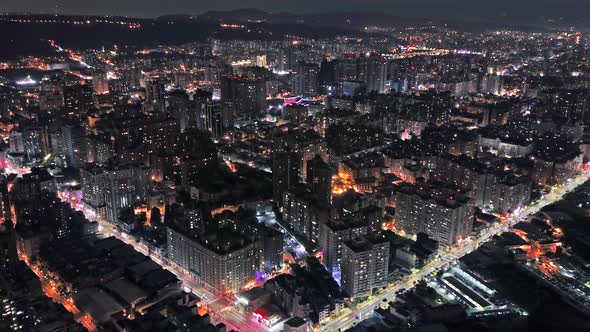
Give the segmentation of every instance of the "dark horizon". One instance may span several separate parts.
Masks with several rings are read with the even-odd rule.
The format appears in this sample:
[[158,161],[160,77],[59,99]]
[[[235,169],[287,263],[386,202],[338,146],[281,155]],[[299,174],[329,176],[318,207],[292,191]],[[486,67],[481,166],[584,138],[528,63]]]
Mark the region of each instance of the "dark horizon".
[[245,1],[227,0],[204,6],[199,3],[186,0],[172,0],[164,3],[156,0],[128,0],[123,3],[111,0],[89,3],[70,0],[53,1],[29,0],[21,1],[9,0],[0,5],[0,11],[14,13],[51,14],[56,13],[67,15],[104,15],[149,18],[174,14],[197,15],[211,11],[228,11],[244,9],[258,9],[271,13],[289,12],[302,15],[315,13],[346,12],[382,13],[400,17],[440,20],[480,21],[499,21],[512,24],[521,23],[559,22],[563,24],[582,24],[590,18],[588,4],[583,0],[519,0],[515,1],[501,0],[487,3],[482,1],[478,4],[468,0],[450,0],[446,1],[428,0],[418,0],[414,1],[396,0],[391,1],[377,0],[362,1],[352,0],[319,2],[308,0],[293,2],[269,2],[262,0],[249,0]]

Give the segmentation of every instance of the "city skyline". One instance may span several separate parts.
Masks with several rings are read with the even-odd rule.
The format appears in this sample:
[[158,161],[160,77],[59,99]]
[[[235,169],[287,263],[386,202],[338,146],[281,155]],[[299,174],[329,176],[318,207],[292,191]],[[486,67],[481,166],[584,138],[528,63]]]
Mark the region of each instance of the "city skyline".
[[[558,19],[554,1],[509,3],[505,1],[466,6],[466,1],[369,2],[283,3],[250,2],[267,10],[301,8],[295,15],[257,10],[209,11],[197,16],[173,15],[150,18],[99,15],[104,11],[141,15],[191,9],[188,2],[126,2],[117,6],[109,0],[84,9],[64,0],[54,14],[3,13],[0,19],[0,181],[0,331],[177,332],[297,332],[540,331],[590,330],[590,34],[584,28],[586,12],[574,13],[580,2],[571,0]],[[10,6],[47,10],[34,0]],[[434,15],[438,19],[412,19],[404,12]],[[210,7],[234,7],[234,2],[221,2]],[[66,15],[67,10],[91,14]],[[537,17],[550,11],[553,17]]]

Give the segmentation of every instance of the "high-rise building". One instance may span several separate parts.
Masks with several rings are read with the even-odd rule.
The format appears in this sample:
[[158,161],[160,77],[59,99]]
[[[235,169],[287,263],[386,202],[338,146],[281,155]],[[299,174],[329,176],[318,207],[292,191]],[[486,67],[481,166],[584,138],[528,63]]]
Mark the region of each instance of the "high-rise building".
[[179,121],[180,131],[183,132],[189,127],[195,127],[197,115],[195,111],[200,105],[195,102],[194,95],[190,95],[183,90],[173,90],[168,94],[166,112],[172,117]]
[[346,81],[352,81],[357,80],[358,76],[358,60],[354,53],[345,53],[342,58],[338,59],[337,63],[335,68],[336,80],[339,83]]
[[499,95],[500,93],[502,82],[502,77],[498,75],[483,75],[480,82],[479,87],[479,91],[484,94],[486,94]]
[[12,220],[9,192],[9,185],[7,177],[2,176],[0,179],[0,224],[2,224],[9,220]]
[[105,176],[105,195],[106,213],[107,221],[112,224],[116,223],[118,219],[121,208],[129,207],[145,198],[147,194],[149,182],[149,170],[141,164],[127,164],[111,163],[104,168]]
[[339,87],[339,94],[344,96],[351,97],[357,97],[362,95],[366,93],[367,89],[366,88],[366,83],[362,81],[358,80],[349,80],[340,82]]
[[290,122],[295,125],[299,125],[304,122],[307,118],[309,114],[309,107],[305,105],[297,104],[290,105],[285,105],[282,110],[282,118],[285,120]]
[[342,243],[345,241],[368,234],[369,227],[363,223],[350,220],[339,220],[329,223],[320,224],[320,236],[319,241],[320,247],[323,253],[323,263],[327,270],[337,275],[341,271],[342,253]]
[[84,164],[88,159],[88,144],[85,127],[76,122],[68,122],[62,126],[62,136],[64,153],[68,164],[74,167],[78,167]]
[[12,154],[25,154],[25,141],[23,132],[16,130],[14,130],[10,132],[9,137],[9,152]]
[[323,160],[321,156],[317,155],[315,157],[307,162],[307,167],[306,182],[310,188],[311,192],[315,195],[320,202],[327,204],[331,202],[332,186],[332,170],[328,164]]
[[73,216],[75,211],[71,207],[68,203],[59,200],[54,196],[50,196],[45,198],[45,202],[43,204],[47,204],[47,216],[49,220],[53,223],[52,232],[56,239],[65,239],[70,237],[73,233]]
[[481,207],[488,206],[497,178],[496,171],[492,165],[488,165],[475,159],[463,155],[459,156],[449,156],[438,158],[436,165],[436,169],[430,174],[434,180],[451,183],[458,188],[469,192],[469,196],[474,199],[474,204]]
[[16,181],[10,191],[10,198],[17,202],[30,202],[40,197],[43,192],[56,192],[57,188],[55,179],[45,168],[32,168],[31,173],[25,174]]
[[112,147],[110,143],[107,138],[100,136],[88,136],[88,149],[89,147],[88,156],[88,161],[100,164],[105,164],[113,155]]
[[212,137],[217,138],[223,136],[227,128],[233,127],[233,115],[231,111],[220,102],[208,101],[209,102],[202,103],[199,112],[197,120],[197,127],[199,130],[211,133]]
[[102,168],[94,164],[87,164],[80,168],[80,176],[83,195],[82,202],[96,215],[102,217],[106,217],[105,195],[106,175]]
[[466,196],[454,188],[433,187],[427,184],[413,186],[402,186],[396,196],[396,224],[404,231],[411,234],[422,232],[426,234],[431,238],[438,241],[442,247],[450,247],[467,238],[471,233],[474,214],[474,204],[473,199]]
[[24,130],[24,143],[25,151],[26,155],[29,160],[41,159],[50,153],[49,148],[49,141],[47,127],[38,126],[34,127],[26,127]]
[[273,152],[286,151],[296,152],[299,156],[299,164],[298,168],[300,181],[303,182],[307,179],[307,163],[318,155],[325,161],[328,159],[328,150],[326,141],[321,138],[314,130],[291,130],[286,132],[282,132],[273,137]]
[[387,77],[387,62],[378,54],[373,52],[359,59],[358,74],[357,80],[364,82],[368,93],[372,92],[383,93],[385,92],[385,84]]
[[550,136],[539,138],[535,148],[532,178],[535,182],[542,186],[553,185],[562,183],[576,176],[579,172],[582,166],[583,156],[578,146],[564,138]]
[[59,127],[49,133],[50,141],[50,146],[54,161],[63,161],[62,157],[64,157],[65,153],[63,137],[63,131],[61,127]]
[[279,268],[283,264],[284,242],[284,236],[281,232],[274,230],[267,229],[269,230],[264,233],[262,240],[262,254],[261,258],[263,267],[270,272],[273,268]]
[[164,84],[159,80],[155,79],[146,81],[145,86],[146,93],[145,95],[146,99],[145,101],[145,105],[148,111],[158,111],[162,112],[165,111],[164,86]]
[[63,95],[64,101],[64,110],[68,118],[84,121],[88,115],[95,107],[95,98],[94,91],[87,85],[75,85],[73,86],[68,86],[64,87]]
[[222,77],[221,92],[221,100],[234,114],[242,116],[248,116],[266,109],[266,84],[264,78],[255,78],[232,76],[226,76],[228,75]]
[[318,80],[320,92],[327,95],[331,95],[336,92],[336,61],[329,61],[325,58],[320,65],[320,69],[318,73]]
[[291,70],[295,67],[297,60],[295,49],[291,46],[279,49],[278,57],[276,66],[279,71],[286,72]]
[[0,226],[0,271],[5,272],[13,269],[16,265],[19,260],[17,252],[16,235],[12,223],[8,224],[3,222]]
[[223,75],[225,75],[232,69],[228,66],[223,64],[214,64],[204,67],[204,80],[209,83],[213,85],[220,85]]
[[292,85],[292,90],[293,94],[297,95],[310,96],[315,96],[319,94],[319,64],[307,63],[303,61],[299,61],[295,67],[295,74],[293,78]]
[[64,96],[62,90],[56,90],[46,91],[41,91],[39,98],[39,107],[40,111],[45,112],[54,112],[58,110],[64,106]]
[[101,70],[98,70],[93,73],[92,78],[92,83],[94,92],[98,94],[105,94],[109,93],[109,84],[107,76],[105,72]]
[[179,132],[180,134],[180,125],[179,120],[161,113],[136,122],[136,127],[131,130],[137,130],[138,136],[141,137],[142,142],[147,148],[147,152],[151,154],[162,151],[170,151],[175,148]]
[[329,220],[329,210],[326,204],[319,202],[313,194],[306,190],[305,186],[299,186],[299,187],[289,190],[284,193],[282,204],[283,208],[283,219],[294,233],[307,241],[316,245],[319,241],[320,226]]
[[366,298],[371,295],[374,290],[386,287],[388,283],[388,274],[390,250],[390,243],[382,236],[376,235],[372,236],[357,237],[342,243],[341,282],[342,288],[345,293],[355,300],[361,300]]
[[277,204],[282,204],[284,193],[299,183],[299,156],[297,153],[290,151],[277,151],[272,153],[272,168],[273,190],[273,198]]
[[524,207],[526,203],[530,200],[531,182],[529,178],[512,176],[505,176],[498,179],[498,181],[494,184],[489,204],[493,210],[499,213],[510,213],[515,211]]
[[[590,94],[587,89],[578,89],[556,88],[554,89],[545,89],[540,97],[545,103],[547,108],[551,110],[552,113],[572,120],[579,120],[584,119],[585,123],[588,123],[588,116],[590,109]],[[500,93],[504,93],[503,89]]]
[[375,52],[371,52],[358,57],[353,53],[346,53],[338,61],[336,67],[336,80],[338,84],[338,93],[353,96],[365,92],[369,93],[372,92],[383,93],[387,91],[386,86],[388,68],[387,61],[381,56]]
[[21,155],[29,161],[35,161],[43,158],[50,153],[47,127],[39,126],[25,126],[23,130],[14,130],[9,133],[9,151],[11,155]]
[[267,59],[266,55],[256,55],[255,58],[255,65],[258,67],[262,67],[266,68],[267,66]]
[[262,250],[260,241],[251,241],[226,229],[202,236],[195,236],[180,231],[171,225],[167,230],[168,259],[188,271],[190,276],[209,286],[220,293],[237,292],[248,282],[255,279],[259,267]]

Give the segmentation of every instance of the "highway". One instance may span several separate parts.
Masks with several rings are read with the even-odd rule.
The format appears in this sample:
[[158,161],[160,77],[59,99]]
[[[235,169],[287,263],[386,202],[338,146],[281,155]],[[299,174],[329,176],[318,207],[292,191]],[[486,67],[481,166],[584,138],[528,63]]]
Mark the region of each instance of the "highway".
[[588,180],[590,173],[586,171],[580,175],[562,185],[555,186],[552,191],[537,201],[512,214],[505,223],[492,226],[482,232],[479,237],[473,239],[469,238],[459,245],[452,247],[448,250],[440,254],[441,258],[436,259],[423,267],[423,268],[400,281],[392,284],[384,290],[365,301],[356,305],[353,309],[346,309],[339,315],[323,323],[321,327],[321,331],[335,332],[338,331],[344,331],[365,318],[373,314],[375,308],[381,305],[385,300],[388,302],[394,299],[396,292],[412,288],[415,283],[419,281],[450,263],[474,251],[482,244],[490,240],[495,236],[509,230],[511,227],[525,218],[538,212],[544,207],[560,200],[566,194],[574,190]]

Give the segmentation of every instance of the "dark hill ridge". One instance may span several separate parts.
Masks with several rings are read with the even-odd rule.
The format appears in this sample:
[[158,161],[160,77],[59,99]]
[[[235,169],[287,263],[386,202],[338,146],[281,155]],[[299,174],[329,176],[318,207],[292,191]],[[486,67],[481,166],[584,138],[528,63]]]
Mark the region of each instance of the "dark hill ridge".
[[[246,29],[225,29],[220,26],[220,21],[184,15],[169,15],[154,19],[116,18],[117,21],[138,24],[138,28],[130,28],[125,25],[118,24],[98,23],[102,17],[92,16],[13,15],[0,16],[0,45],[6,45],[0,49],[0,59],[10,59],[18,56],[29,55],[42,55],[51,50],[47,48],[47,40],[55,40],[61,45],[67,48],[80,49],[98,48],[115,44],[122,44],[138,47],[153,47],[159,45],[176,45],[189,42],[201,42],[212,37],[221,39],[266,40],[276,40],[281,39],[286,35],[294,35],[315,38],[330,38],[340,34],[353,34],[364,35],[362,32],[336,27],[316,26],[308,24],[288,22],[274,23],[255,23],[247,22],[248,26],[256,27],[250,32]],[[73,21],[90,21],[90,24],[72,24]],[[115,19],[112,17],[103,17],[107,19]]]
[[[199,15],[177,14],[167,15],[156,18],[135,18],[111,16],[72,15],[66,16],[19,14],[7,14],[0,16],[0,44],[7,46],[0,48],[0,59],[6,59],[24,55],[40,55],[48,51],[43,40],[54,39],[67,48],[81,49],[96,48],[118,44],[124,44],[137,47],[152,47],[164,44],[172,45],[190,42],[201,42],[209,38],[255,40],[274,40],[281,39],[286,35],[314,38],[331,38],[343,34],[360,37],[366,36],[364,26],[375,25],[393,27],[439,25],[448,24],[447,27],[462,30],[478,31],[500,27],[505,28],[528,30],[524,27],[484,24],[473,22],[448,23],[410,18],[401,18],[385,13],[343,12],[339,13],[297,14],[283,12],[271,13],[256,9],[240,9],[231,11],[211,11]],[[223,29],[219,23],[239,23],[245,25],[248,29]],[[124,22],[140,27],[131,29],[122,24],[109,24],[104,21]],[[72,21],[91,22],[90,24],[71,24]]]
[[[196,21],[204,21],[244,23],[260,21],[272,24],[304,24],[312,26],[331,27],[348,30],[362,30],[365,26],[374,25],[393,27],[436,25],[440,26],[444,25],[462,30],[478,31],[487,29],[508,28],[516,30],[530,30],[531,26],[520,26],[513,24],[507,24],[491,21],[482,21],[474,20],[470,21],[467,17],[460,20],[435,20],[416,17],[407,17],[394,15],[389,13],[360,11],[354,12],[327,12],[300,14],[285,12],[272,13],[257,9],[238,9],[227,11],[209,11],[193,17]],[[533,30],[538,30],[541,28],[536,28]]]
[[273,15],[262,10],[250,8],[246,8],[244,9],[239,9],[228,11],[209,11],[199,15],[197,17],[198,20],[208,20],[217,21],[234,20],[242,22],[255,21],[259,20],[266,21]]
[[196,19],[202,21],[231,21],[244,23],[248,22],[261,21],[276,24],[280,24],[303,23],[313,25],[330,25],[342,27],[348,27],[361,28],[368,24],[380,24],[393,26],[395,25],[422,24],[428,21],[421,19],[401,18],[393,15],[382,13],[358,12],[341,12],[329,13],[307,14],[297,14],[285,12],[271,13],[256,9],[238,9],[229,11],[210,11],[196,16]]

